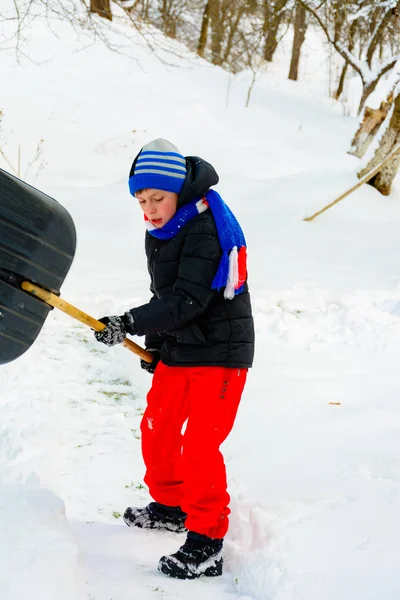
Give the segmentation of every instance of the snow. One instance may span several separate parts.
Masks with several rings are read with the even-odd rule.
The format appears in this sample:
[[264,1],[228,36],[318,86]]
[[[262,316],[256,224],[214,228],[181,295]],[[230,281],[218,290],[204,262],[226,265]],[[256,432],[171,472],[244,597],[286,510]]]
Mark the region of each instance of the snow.
[[2,534],[2,541],[0,547],[0,558],[2,567],[0,573],[0,582],[2,597],[26,599],[31,598],[40,598],[47,600],[58,598],[65,600],[85,598],[77,558],[77,549],[65,517],[64,504],[57,496],[48,490],[32,485],[0,485],[0,523]]
[[[140,36],[132,32],[132,50],[121,56],[81,36],[78,41],[69,26],[57,24],[57,39],[38,21],[32,27],[29,56],[18,65],[10,52],[0,54],[2,73],[7,85],[2,90],[4,152],[15,165],[19,144],[23,177],[39,140],[43,138],[45,166],[36,177],[35,163],[25,177],[56,198],[70,211],[77,227],[78,245],[75,261],[62,289],[62,297],[95,317],[119,313],[150,298],[143,246],[144,227],[140,211],[128,192],[127,177],[132,159],[143,144],[155,137],[167,137],[186,154],[198,154],[214,163],[222,179],[217,189],[236,213],[245,231],[249,250],[249,269],[258,347],[233,432],[224,445],[232,503],[231,525],[225,544],[225,570],[222,578],[177,582],[157,573],[158,558],[177,549],[185,535],[128,529],[120,517],[127,505],[143,505],[150,499],[144,485],[139,426],[151,377],[139,368],[139,359],[121,347],[109,349],[96,343],[90,330],[62,314],[52,310],[36,343],[21,359],[0,368],[0,587],[2,600],[127,600],[133,598],[248,600],[370,600],[398,598],[400,590],[397,565],[400,497],[398,344],[400,334],[399,179],[388,199],[366,185],[311,223],[302,221],[355,183],[359,161],[345,153],[358,123],[326,96],[326,79],[320,80],[321,53],[307,53],[308,81],[296,83],[286,80],[288,57],[278,56],[277,65],[256,82],[248,109],[244,107],[252,73],[232,75],[227,107],[228,74],[195,57],[175,43],[174,68],[154,57]],[[50,49],[52,60],[37,61]]]

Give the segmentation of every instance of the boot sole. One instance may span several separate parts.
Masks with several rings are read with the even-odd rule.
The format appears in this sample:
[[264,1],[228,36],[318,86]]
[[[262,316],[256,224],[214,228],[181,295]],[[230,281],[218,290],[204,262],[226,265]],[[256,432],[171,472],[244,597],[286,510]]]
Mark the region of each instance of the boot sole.
[[181,569],[179,565],[175,562],[171,564],[167,561],[160,560],[158,567],[158,570],[163,574],[173,578],[180,579],[190,579],[190,580],[198,578],[202,576],[211,577],[217,577],[222,575],[223,559],[221,558],[216,564],[209,567],[203,572],[194,572],[190,570],[185,570],[185,566],[183,562]]
[[169,526],[168,524],[161,524],[157,525],[149,523],[149,524],[145,526],[141,523],[130,520],[129,517],[124,516],[123,519],[125,523],[128,527],[136,527],[141,529],[152,530],[163,531],[167,531],[177,533],[183,533],[188,531],[183,525],[182,527],[173,525]]

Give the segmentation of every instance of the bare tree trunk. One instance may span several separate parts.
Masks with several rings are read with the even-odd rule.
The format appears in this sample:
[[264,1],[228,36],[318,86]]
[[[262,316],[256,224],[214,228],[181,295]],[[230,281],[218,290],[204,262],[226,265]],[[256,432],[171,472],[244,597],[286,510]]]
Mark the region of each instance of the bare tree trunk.
[[220,66],[222,63],[222,58],[221,54],[224,31],[223,15],[221,14],[222,8],[220,0],[210,0],[210,8],[211,30],[211,42],[212,64]]
[[162,0],[160,10],[162,21],[162,30],[164,34],[172,38],[176,38],[176,32],[177,28],[176,15],[173,14],[172,9],[171,3],[168,2],[168,0]]
[[204,10],[203,14],[200,34],[198,43],[197,52],[199,56],[203,57],[207,42],[207,37],[208,29],[210,18],[210,10],[211,0],[207,0]]
[[343,67],[341,73],[338,85],[338,87],[334,95],[335,99],[338,100],[342,94],[344,89],[344,85],[346,77],[348,67],[348,63],[346,62]]
[[227,37],[225,49],[221,64],[223,64],[227,62],[231,53],[234,39],[236,34],[238,30],[239,25],[246,7],[244,5],[238,8],[236,16],[231,20],[229,29],[229,33]]
[[367,107],[365,108],[363,120],[353,139],[349,153],[359,158],[363,156],[386,118],[393,102],[393,92],[391,92],[386,101],[382,102],[378,109],[374,109]]
[[380,79],[380,78],[381,77],[377,78],[373,81],[367,84],[367,86],[363,81],[363,90],[361,99],[359,105],[358,109],[357,114],[360,115],[365,105],[366,101],[371,94],[375,89]]
[[144,0],[143,5],[143,16],[142,18],[147,22],[149,22],[150,18],[150,0]]
[[342,32],[346,17],[346,7],[342,0],[337,0],[333,3],[334,23],[334,42],[337,43],[341,38]]
[[271,8],[269,0],[264,0],[263,4],[264,8],[264,35],[265,39],[264,52],[264,59],[269,62],[272,62],[274,54],[278,44],[277,36],[278,34],[279,28],[283,15],[284,9],[287,3],[287,0],[276,0],[275,4]]
[[[400,8],[400,2],[397,2],[396,7],[389,8],[385,14],[381,14],[380,16],[376,15],[376,21],[374,24],[374,34],[372,39],[369,45],[367,53],[367,63],[369,67],[371,67],[374,54],[377,48],[382,40],[388,25],[392,18],[395,13],[393,12]],[[378,9],[379,12],[382,9]]]
[[[341,73],[337,90],[335,94],[335,99],[338,101],[343,92],[344,84],[349,64],[346,60]],[[348,49],[351,54],[354,50],[355,38],[356,32],[358,24],[358,19],[354,19],[351,24],[349,31],[349,36]],[[335,35],[335,43],[337,43],[340,37],[339,24]],[[342,13],[339,14],[343,17]]]
[[301,50],[302,45],[305,39],[306,27],[306,10],[302,4],[298,3],[296,6],[296,10],[294,28],[294,36],[292,50],[292,54],[289,75],[289,79],[292,80],[297,81],[298,77],[298,72]]
[[[373,157],[364,169],[362,169],[358,174],[359,179],[378,165],[392,151],[400,145],[400,89],[397,87],[397,93],[394,102],[393,112],[386,120],[382,127],[388,126],[376,151]],[[391,186],[400,166],[400,150],[392,159],[387,162],[377,174],[368,182],[384,195],[389,195],[391,191]],[[390,119],[389,123],[386,122]]]
[[90,13],[98,14],[99,16],[112,21],[112,15],[110,3],[110,0],[90,0]]

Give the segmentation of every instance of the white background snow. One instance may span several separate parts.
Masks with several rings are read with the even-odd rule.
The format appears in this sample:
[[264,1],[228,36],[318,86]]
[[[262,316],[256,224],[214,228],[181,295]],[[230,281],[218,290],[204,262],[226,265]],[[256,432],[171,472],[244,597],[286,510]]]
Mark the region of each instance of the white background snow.
[[[400,181],[387,199],[366,185],[312,223],[302,221],[356,182],[357,160],[346,153],[358,119],[346,115],[357,102],[349,95],[347,109],[327,98],[327,53],[311,31],[305,46],[300,83],[286,81],[290,44],[283,45],[276,62],[256,83],[249,108],[244,107],[251,74],[242,73],[232,77],[228,96],[228,73],[192,56],[177,43],[166,67],[133,32],[130,51],[121,56],[75,33],[66,25],[55,25],[57,38],[39,20],[32,28],[27,54],[18,64],[12,52],[0,52],[2,79],[0,106],[4,111],[2,148],[15,167],[20,145],[21,176],[62,202],[77,224],[78,246],[74,263],[62,289],[62,297],[95,317],[119,313],[149,299],[141,211],[128,192],[127,177],[133,158],[143,144],[158,136],[175,142],[184,154],[198,154],[214,164],[222,179],[217,189],[238,215],[248,239],[249,273],[257,335],[257,350],[234,430],[224,446],[232,503],[231,527],[225,542],[225,575],[217,580],[173,581],[156,572],[159,556],[178,548],[185,536],[128,529],[120,517],[127,505],[143,505],[150,499],[142,482],[139,424],[151,378],[139,368],[139,359],[122,348],[108,349],[96,343],[90,329],[53,310],[35,344],[21,359],[0,368],[0,600],[61,600],[202,599],[230,600],[397,600],[400,593],[397,554],[400,536],[400,382],[399,375],[400,315]],[[46,166],[36,178],[37,163],[28,167],[41,138]]]

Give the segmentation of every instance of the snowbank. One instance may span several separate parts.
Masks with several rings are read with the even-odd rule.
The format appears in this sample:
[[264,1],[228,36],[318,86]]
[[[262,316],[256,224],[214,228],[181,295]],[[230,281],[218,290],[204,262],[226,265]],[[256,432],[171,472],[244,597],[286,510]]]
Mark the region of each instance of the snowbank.
[[23,485],[0,485],[0,529],[1,533],[0,554],[0,587],[2,600],[31,600],[35,598],[42,600],[79,600],[84,598],[82,582],[80,576],[77,557],[78,551],[70,533],[65,516],[64,502],[53,493],[37,486]]

